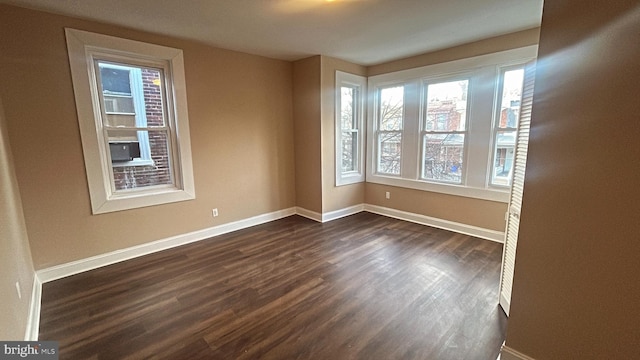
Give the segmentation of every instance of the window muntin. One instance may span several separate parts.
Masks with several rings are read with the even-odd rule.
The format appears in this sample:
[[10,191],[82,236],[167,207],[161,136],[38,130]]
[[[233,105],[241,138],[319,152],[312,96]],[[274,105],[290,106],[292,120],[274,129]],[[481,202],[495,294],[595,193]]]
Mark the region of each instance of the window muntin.
[[430,181],[454,183],[458,184],[462,183],[464,164],[466,125],[468,109],[467,104],[467,97],[469,89],[469,79],[458,80],[425,84],[424,89],[425,96],[424,103],[424,129],[422,133],[422,164],[421,179]]
[[499,106],[496,113],[494,121],[494,130],[493,134],[494,144],[490,184],[493,186],[500,186],[507,187],[511,186],[513,171],[513,165],[515,153],[515,143],[519,121],[520,105],[522,95],[524,74],[524,67],[521,66],[507,68],[501,71],[500,80]]
[[103,213],[186,200],[195,199],[191,157],[183,57],[182,50],[72,29],[65,29],[85,164],[93,214]]
[[364,181],[364,97],[366,93],[366,78],[336,70],[336,78],[335,145],[335,170],[337,186],[355,183]]
[[380,88],[378,92],[378,97],[377,116],[378,120],[376,137],[377,145],[377,173],[391,175],[400,175],[401,171],[402,151],[402,134],[404,126],[404,86],[391,86],[393,87]]

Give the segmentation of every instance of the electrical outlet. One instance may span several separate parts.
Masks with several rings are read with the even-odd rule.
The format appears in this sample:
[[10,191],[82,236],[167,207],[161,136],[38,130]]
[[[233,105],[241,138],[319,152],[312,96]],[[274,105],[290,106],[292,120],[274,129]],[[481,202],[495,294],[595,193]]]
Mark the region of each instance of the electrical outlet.
[[219,209],[215,208],[212,211],[212,215],[213,217],[217,217],[219,215],[218,210]]
[[16,287],[16,289],[19,299],[23,298],[21,296],[21,289],[19,281],[16,281],[15,285]]
[[390,199],[390,192],[387,191],[385,194],[386,199]]

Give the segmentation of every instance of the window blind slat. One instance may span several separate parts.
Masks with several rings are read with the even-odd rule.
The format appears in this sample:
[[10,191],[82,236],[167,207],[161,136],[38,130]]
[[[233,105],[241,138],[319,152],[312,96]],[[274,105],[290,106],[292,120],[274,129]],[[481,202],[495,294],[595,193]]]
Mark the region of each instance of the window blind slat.
[[524,185],[525,170],[533,99],[535,72],[535,62],[531,62],[526,65],[523,86],[519,128],[516,141],[516,151],[514,161],[513,183],[510,194],[509,207],[509,213],[505,238],[504,253],[500,285],[500,304],[508,316],[512,291],[520,215]]

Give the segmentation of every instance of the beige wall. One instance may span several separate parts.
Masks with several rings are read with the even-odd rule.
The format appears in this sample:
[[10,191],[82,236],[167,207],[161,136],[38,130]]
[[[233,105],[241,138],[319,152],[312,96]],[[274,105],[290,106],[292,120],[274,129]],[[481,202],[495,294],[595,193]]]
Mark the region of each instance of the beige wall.
[[[370,183],[366,183],[365,203],[400,210],[497,231],[505,231],[504,215],[507,209],[506,203],[449,195],[425,191],[401,188]],[[496,52],[537,44],[540,28],[536,28],[515,33],[492,38],[447,49],[368,67],[368,75],[371,76],[429,65]],[[387,200],[384,196],[387,191],[392,192],[392,198]]]
[[296,205],[305,209],[319,213],[322,213],[322,190],[321,125],[319,120],[321,116],[321,97],[320,93],[321,83],[321,56],[315,56],[294,62],[293,67],[293,114],[295,126],[295,172],[296,180],[295,185]]
[[[282,209],[295,206],[294,133],[292,110],[292,63],[218,49],[187,41],[82,20],[0,5],[0,96],[4,101],[9,133],[35,267],[39,269]],[[63,27],[70,27],[184,49],[185,66],[196,194],[196,200],[92,216],[88,192]],[[214,220],[211,216],[212,207],[219,208],[220,216]]]
[[[25,340],[25,334],[28,320],[31,296],[33,289],[34,271],[18,185],[15,176],[12,156],[1,101],[0,102],[0,292],[2,296],[2,305],[0,309],[0,340]],[[18,281],[21,288],[21,298],[19,298],[15,285]]]
[[[497,231],[505,231],[504,214],[507,206],[503,203],[438,193],[377,184],[366,183],[366,199],[367,204],[377,205],[446,220]],[[385,199],[386,192],[390,192],[390,199]]]
[[366,76],[366,67],[329,57],[322,56],[321,98],[322,108],[321,120],[322,128],[322,188],[323,212],[329,212],[346,208],[364,203],[364,191],[365,187],[364,183],[359,183],[335,187],[335,181],[336,172],[335,167],[335,108],[336,92],[335,75],[337,70],[361,76]]
[[526,46],[535,45],[538,43],[539,33],[539,28],[531,29],[504,35],[441,50],[371,66],[368,67],[368,76],[371,76],[429,65],[493,53]]
[[506,345],[537,359],[637,359],[640,340],[640,289],[638,278],[640,271],[640,141],[640,108],[638,84],[640,77],[640,6],[636,0],[622,0],[610,2],[567,0],[545,2],[541,32],[530,141],[512,299]]

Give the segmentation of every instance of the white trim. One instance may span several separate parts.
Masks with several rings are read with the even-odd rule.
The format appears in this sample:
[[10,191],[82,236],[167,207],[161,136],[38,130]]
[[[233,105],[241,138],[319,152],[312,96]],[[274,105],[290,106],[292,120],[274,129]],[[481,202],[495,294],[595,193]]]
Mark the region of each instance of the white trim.
[[43,269],[37,271],[37,275],[41,282],[44,283],[59,279],[76,274],[127,260],[206,239],[238,230],[265,223],[276,220],[296,214],[296,208],[286,209],[264,214],[241,220],[159,240],[111,252]]
[[38,298],[37,304],[38,308],[41,289],[41,283],[45,283],[83,272],[183,245],[276,220],[296,214],[321,223],[330,221],[365,211],[389,217],[434,227],[502,243],[504,239],[504,233],[497,231],[409,212],[368,204],[361,204],[322,214],[299,207],[294,207],[256,216],[249,218],[151,242],[55,266],[36,271],[38,287],[34,292],[33,298]]
[[484,228],[423,215],[404,211],[370,204],[361,204],[322,214],[299,207],[295,208],[297,215],[322,223],[359,213],[364,211],[376,214],[429,226],[472,236],[500,243],[504,243],[504,232]]
[[34,274],[34,278],[30,303],[29,313],[27,321],[27,325],[24,337],[25,341],[38,341],[40,318],[41,306],[42,284],[37,274]]
[[375,205],[364,204],[364,211],[412,222],[433,227],[451,231],[484,239],[502,243],[504,242],[504,232],[483,228],[428,216]]
[[535,359],[522,353],[515,350],[505,345],[503,345],[499,356],[499,359],[504,360],[535,360]]
[[[39,270],[35,273],[28,321],[25,336],[26,341],[38,341],[41,306],[42,284],[48,282],[142,256],[165,250],[214,237],[220,235],[294,215],[298,215],[322,223],[359,213],[364,211],[402,220],[452,231],[498,242],[503,242],[504,233],[496,231],[427,216],[369,204],[361,204],[322,214],[299,207],[294,207],[260,215],[245,219],[155,241],[63,264]],[[533,359],[528,357],[516,357],[519,353],[506,347],[502,347],[503,360]],[[511,357],[504,357],[505,352],[509,352]]]
[[322,214],[322,223],[327,222],[338,219],[344,217],[359,213],[364,211],[364,204],[359,204],[361,205],[357,205],[337,210],[325,213]]
[[296,207],[295,209],[295,213],[300,216],[319,222],[323,222],[323,215],[317,212],[312,211],[301,207]]

